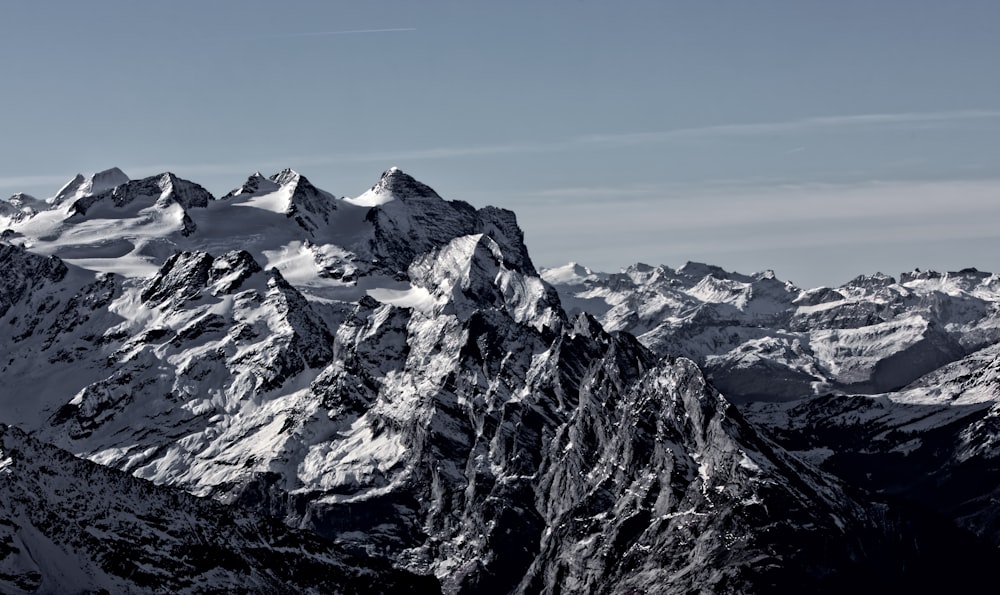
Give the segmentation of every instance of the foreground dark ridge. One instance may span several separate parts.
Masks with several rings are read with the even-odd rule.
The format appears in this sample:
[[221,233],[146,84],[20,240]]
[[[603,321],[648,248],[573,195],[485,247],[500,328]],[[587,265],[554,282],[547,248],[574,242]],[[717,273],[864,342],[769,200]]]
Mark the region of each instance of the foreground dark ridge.
[[165,487],[159,487],[75,457],[56,448],[42,444],[16,428],[0,425],[0,588],[5,593],[109,592],[114,593],[162,592],[189,593],[248,591],[276,593],[316,593],[431,592],[438,588],[434,580],[391,569],[388,564],[351,555],[313,534],[288,528],[275,521]]

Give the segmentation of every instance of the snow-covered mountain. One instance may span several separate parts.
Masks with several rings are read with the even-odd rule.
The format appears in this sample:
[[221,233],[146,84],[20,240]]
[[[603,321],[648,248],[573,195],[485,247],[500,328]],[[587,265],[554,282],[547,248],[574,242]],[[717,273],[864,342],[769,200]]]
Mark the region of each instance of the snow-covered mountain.
[[827,395],[781,403],[753,403],[747,407],[747,414],[772,433],[781,443],[820,466],[867,489],[916,502],[953,520],[956,524],[1000,546],[1000,504],[997,481],[1000,472],[1000,345],[992,345],[934,371],[898,391],[874,395]]
[[58,205],[69,202],[88,196],[97,195],[129,182],[129,177],[118,168],[112,168],[85,177],[81,174],[77,174],[74,178],[65,184],[54,196],[46,201],[51,204]]
[[[221,199],[170,173],[104,187],[109,175],[67,185],[54,200],[1,210],[0,279],[1,421],[92,462],[126,472],[149,491],[178,488],[229,506],[227,515],[258,514],[329,539],[367,565],[435,576],[446,592],[690,592],[737,593],[822,592],[941,584],[932,564],[944,561],[960,573],[947,584],[979,580],[994,551],[958,529],[873,496],[775,444],[709,383],[695,362],[704,364],[718,384],[752,387],[737,395],[787,396],[784,386],[874,387],[903,380],[911,366],[883,364],[901,353],[918,361],[953,361],[993,340],[991,275],[858,282],[829,294],[800,291],[767,275],[737,276],[700,264],[673,270],[640,266],[620,275],[598,275],[579,267],[537,273],[512,212],[445,199],[395,167],[357,198],[339,198],[288,169],[267,178],[258,173]],[[744,383],[714,357],[749,362]],[[813,377],[788,382],[786,369]],[[730,352],[748,344],[745,361]],[[111,506],[114,515],[129,514],[127,506]],[[11,526],[27,526],[20,511]]]
[[633,331],[643,343],[662,354],[685,355],[700,363],[715,385],[744,406],[744,413],[788,449],[855,485],[935,511],[995,544],[1000,544],[1000,508],[996,504],[997,482],[1000,478],[1000,452],[996,420],[1000,414],[1000,276],[971,269],[945,273],[913,271],[894,278],[881,274],[859,277],[840,287],[805,290],[776,280],[772,272],[744,275],[690,262],[678,269],[637,265],[615,274],[596,273],[575,263],[541,272],[559,291],[569,310],[593,312],[606,327]]
[[861,276],[840,287],[803,290],[777,279],[771,271],[746,276],[695,262],[675,270],[665,266],[634,265],[616,274],[598,274],[576,264],[543,271],[542,276],[557,288],[569,311],[588,311],[610,329],[629,331],[657,353],[689,357],[703,366],[714,384],[736,402],[791,399],[830,392],[875,393],[897,389],[946,364],[1000,340],[1000,276],[971,269],[943,274],[917,271],[902,274],[898,280],[885,275]]

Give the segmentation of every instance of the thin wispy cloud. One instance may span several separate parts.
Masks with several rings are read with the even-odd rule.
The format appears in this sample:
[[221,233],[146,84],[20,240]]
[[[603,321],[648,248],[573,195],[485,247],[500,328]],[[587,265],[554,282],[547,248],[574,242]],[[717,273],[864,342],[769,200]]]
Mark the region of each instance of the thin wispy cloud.
[[[984,220],[995,221],[1000,215],[1000,179],[980,180],[898,181],[832,184],[828,183],[732,184],[722,185],[700,184],[627,185],[617,189],[612,187],[551,189],[530,196],[516,207],[518,211],[538,211],[540,221],[564,211],[568,200],[575,207],[562,217],[577,217],[608,229],[618,227],[622,230],[662,232],[784,225],[823,227],[832,221],[868,222],[885,219],[887,229],[902,221]],[[617,216],[611,221],[606,215],[609,205],[613,205]],[[559,199],[550,201],[538,200],[534,197]]]
[[385,166],[404,161],[438,160],[444,159],[544,151],[550,150],[547,145],[519,144],[488,145],[459,147],[444,147],[395,151],[335,153],[322,155],[303,155],[274,158],[262,161],[239,163],[234,162],[220,163],[140,165],[131,167],[125,171],[133,171],[145,175],[167,171],[183,174],[194,175],[198,174],[215,175],[251,172],[255,169],[274,170],[290,167],[297,169],[337,164],[360,164],[373,163]]
[[[828,116],[760,123],[726,124],[637,133],[587,135],[557,140],[477,145],[473,146],[443,147],[379,153],[334,155],[323,157],[321,161],[382,162],[389,160],[425,160],[505,154],[557,152],[578,148],[597,148],[627,144],[641,144],[714,137],[767,135],[802,132],[827,128],[881,125],[899,125],[923,123],[945,123],[971,120],[992,119],[1000,120],[1000,110],[968,110],[964,111],[890,113]],[[805,146],[790,149],[789,154],[805,151]]]
[[368,153],[338,153],[322,155],[304,155],[283,157],[251,162],[226,162],[214,163],[137,165],[122,169],[128,172],[134,172],[138,175],[150,175],[166,171],[171,171],[183,176],[245,174],[258,170],[276,171],[288,167],[299,170],[306,168],[337,164],[361,164],[372,163],[385,166],[404,161],[436,160],[443,159],[516,153],[538,150],[537,146],[510,144],[508,145],[490,145],[463,147],[448,147]]
[[887,113],[825,116],[768,122],[726,124],[634,133],[608,134],[580,136],[575,139],[578,143],[599,145],[653,143],[678,139],[738,136],[758,136],[806,132],[845,127],[854,128],[879,125],[898,125],[959,122],[973,120],[1000,119],[1000,110],[964,110],[960,111]]
[[[196,173],[241,173],[249,167],[305,167],[344,163],[367,163],[388,164],[413,161],[426,161],[498,155],[559,152],[577,149],[597,149],[632,144],[652,143],[711,137],[767,135],[833,127],[959,121],[981,119],[1000,119],[1000,110],[971,110],[964,111],[828,116],[766,123],[730,124],[677,129],[655,132],[590,135],[547,141],[530,141],[460,146],[431,147],[373,152],[358,152],[292,156],[277,158],[256,165],[231,163],[160,166],[138,166],[133,169],[140,172],[165,171]],[[788,154],[803,152],[806,148],[802,146],[789,149]],[[384,31],[413,30],[408,27]]]
[[356,162],[361,163],[394,161],[401,160],[432,160],[462,157],[509,154],[555,150],[557,144],[539,143],[511,143],[503,144],[456,147],[444,147],[371,153],[346,153],[326,156],[316,158],[322,162]]
[[324,31],[300,32],[280,33],[268,35],[258,35],[253,37],[270,39],[304,37],[333,36],[367,34],[408,32],[417,31],[415,27],[397,27],[395,28],[382,28],[360,29]]
[[[446,146],[359,153],[355,152],[277,157],[253,163],[210,163],[155,165],[134,165],[125,170],[132,175],[148,175],[170,170],[183,176],[243,174],[256,169],[304,168],[338,164],[369,163],[384,165],[405,162],[455,159],[517,154],[561,152],[575,150],[596,150],[627,145],[684,141],[690,139],[723,138],[733,136],[761,136],[798,133],[837,128],[862,129],[867,126],[905,125],[927,123],[944,124],[978,120],[1000,120],[1000,110],[966,110],[960,111],[886,113],[825,116],[773,122],[716,125],[637,133],[589,135],[546,141],[530,141],[458,146]],[[69,178],[64,175],[0,176],[0,188],[19,188],[63,183]],[[302,33],[289,35],[328,35],[406,31],[413,31],[415,27]],[[547,193],[553,197],[575,193],[575,188],[540,192],[539,197]],[[611,194],[611,188],[593,189],[577,194],[594,196]],[[788,155],[807,150],[803,145],[789,150]]]
[[309,33],[303,33],[302,36],[307,36],[311,35],[315,36],[322,35],[343,35],[360,34],[379,33],[402,32],[415,31],[418,29],[411,27],[400,27],[396,28],[363,29],[347,30],[343,30]]
[[[547,141],[534,141],[420,149],[377,153],[329,155],[318,158],[319,162],[381,162],[397,160],[428,160],[506,154],[559,152],[574,149],[593,149],[624,145],[643,144],[711,138],[762,136],[800,133],[838,128],[860,129],[865,127],[876,126],[939,123],[943,124],[974,120],[1000,120],[1000,110],[967,110],[961,111],[888,113],[824,116],[783,121],[737,124],[726,124],[636,133],[597,134]],[[789,154],[805,151],[807,147],[802,146],[789,149]]]

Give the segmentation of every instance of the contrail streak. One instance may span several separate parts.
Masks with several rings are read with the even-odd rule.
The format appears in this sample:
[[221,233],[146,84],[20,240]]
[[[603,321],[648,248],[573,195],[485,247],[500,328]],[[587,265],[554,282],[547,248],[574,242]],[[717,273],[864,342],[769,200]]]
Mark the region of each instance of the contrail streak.
[[409,26],[404,28],[392,28],[370,29],[346,30],[315,32],[308,32],[281,34],[266,36],[275,38],[290,37],[324,36],[331,35],[365,34],[372,33],[405,32],[418,30]]

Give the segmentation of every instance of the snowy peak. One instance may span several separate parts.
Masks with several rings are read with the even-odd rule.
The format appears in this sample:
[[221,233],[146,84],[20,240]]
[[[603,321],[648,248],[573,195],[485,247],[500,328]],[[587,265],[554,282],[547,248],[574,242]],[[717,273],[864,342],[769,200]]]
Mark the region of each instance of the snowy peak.
[[548,327],[557,327],[562,321],[562,313],[556,293],[539,278],[508,268],[501,246],[492,238],[481,233],[456,238],[439,250],[417,258],[410,267],[409,274],[414,284],[427,290],[435,299],[435,313],[454,314],[466,321],[476,310],[491,309],[508,313],[516,322],[530,325],[539,330]]
[[271,197],[265,200],[269,206],[264,207],[265,202],[259,202],[258,206],[282,213],[291,218],[295,218],[298,223],[308,231],[314,232],[321,226],[329,222],[332,212],[337,208],[335,196],[314,186],[306,177],[292,169],[287,168],[266,178],[259,171],[248,177],[244,184],[226,194],[222,199],[252,199],[258,197]]
[[872,274],[866,274],[860,275],[849,281],[846,285],[847,287],[858,288],[868,290],[876,290],[883,289],[896,284],[896,280],[892,276],[879,272]]
[[42,202],[33,196],[20,192],[19,192],[12,195],[7,202],[14,206],[21,208],[29,206],[35,206]]
[[280,184],[264,176],[258,171],[253,174],[239,187],[234,189],[221,198],[224,200],[239,196],[243,197],[248,196],[253,196],[271,193],[281,188]]
[[166,172],[162,174],[124,183],[98,194],[86,194],[70,203],[67,210],[69,223],[79,224],[85,220],[107,219],[132,222],[122,223],[121,227],[145,226],[155,233],[178,231],[183,237],[191,234],[198,228],[187,211],[193,208],[205,208],[215,199],[209,192],[199,185]]
[[287,168],[269,177],[269,181],[290,192],[294,202],[306,200],[315,200],[320,196],[331,202],[334,197],[333,195],[317,188],[303,175],[289,168]]
[[360,206],[377,206],[395,200],[442,199],[433,189],[417,180],[396,167],[392,167],[383,173],[378,183],[373,186],[365,193],[348,201]]
[[206,207],[214,197],[200,185],[184,180],[169,172],[133,181],[129,181],[97,194],[87,194],[73,202],[69,212],[85,216],[93,206],[99,203],[121,209],[133,203],[140,207],[155,205],[164,208],[172,204],[178,204],[185,209]]
[[95,194],[89,192],[121,177],[120,170],[111,170],[90,180],[81,176],[61,191],[62,204],[37,211],[16,208],[11,202],[0,203],[0,230],[9,228],[6,239],[16,238],[47,254],[56,254],[105,272],[150,274],[174,252],[202,250],[216,255],[235,248],[248,250],[262,266],[278,266],[298,285],[306,275],[317,274],[324,278],[310,281],[317,292],[354,283],[359,275],[376,269],[401,278],[415,257],[442,246],[457,237],[484,232],[501,246],[505,265],[532,275],[534,271],[514,215],[509,211],[488,207],[478,210],[463,201],[447,201],[397,168],[387,171],[373,188],[377,200],[369,202],[343,199],[316,187],[308,178],[291,168],[266,177],[257,171],[218,202],[205,189],[170,172],[127,182]]
[[87,184],[87,179],[83,175],[78,173],[75,177],[68,182],[59,190],[55,196],[49,199],[50,202],[57,205],[83,196],[87,193],[84,189]]
[[608,276],[603,273],[596,273],[590,269],[575,262],[570,262],[563,266],[541,269],[541,277],[549,283],[560,285],[583,285],[589,282],[598,281]]
[[172,200],[186,209],[197,208],[206,208],[210,201],[214,201],[214,196],[203,187],[193,182],[178,177],[172,173],[166,172],[160,176],[158,184],[164,193],[170,193]]
[[941,277],[941,274],[933,270],[921,271],[918,267],[912,271],[902,273],[900,276],[900,283],[905,284],[912,281],[937,279]]
[[78,174],[69,182],[60,189],[55,196],[49,199],[50,203],[57,205],[91,195],[99,194],[130,181],[129,177],[117,166],[94,174],[88,177]]
[[589,278],[584,282],[568,269],[549,277],[572,312],[584,310],[599,318],[606,328],[632,332],[657,353],[688,356],[705,367],[715,385],[736,402],[761,398],[786,399],[833,391],[880,392],[899,388],[931,370],[1000,339],[1000,276],[971,269],[948,273],[916,272],[902,274],[899,282],[885,274],[862,275],[837,288],[817,288],[804,291],[778,279],[770,270],[748,276],[701,263],[688,263],[677,270],[638,264],[604,280]]
[[505,266],[534,276],[535,270],[524,244],[523,232],[518,225],[513,212],[488,206],[478,210],[467,202],[444,200],[430,188],[394,167],[384,173],[381,180],[370,191],[355,199],[347,199],[351,204],[373,207],[365,219],[374,224],[373,253],[382,262],[398,270],[405,270],[415,257],[445,245],[453,239],[466,235],[484,234],[499,243]]
[[388,194],[398,199],[417,198],[441,198],[433,189],[417,180],[396,167],[392,167],[383,173],[380,180],[373,188],[373,192]]
[[32,196],[22,193],[16,193],[5,201],[0,201],[0,218],[6,218],[8,223],[17,223],[32,217],[42,210],[46,209],[48,205]]
[[98,193],[125,183],[131,180],[120,168],[114,167],[94,174],[90,177],[88,191],[92,193]]
[[689,261],[675,271],[679,275],[694,280],[699,281],[706,277],[712,277],[722,280],[730,280],[742,282],[747,282],[751,280],[748,276],[738,273],[726,271],[720,267],[703,263]]
[[335,196],[314,186],[306,177],[291,169],[287,168],[269,177],[269,182],[278,185],[279,189],[287,198],[287,203],[284,211],[286,216],[295,220],[298,225],[313,235],[329,225],[337,208],[337,200]]
[[291,168],[286,168],[271,176],[269,179],[280,186],[296,185],[301,181],[311,186],[306,178]]

